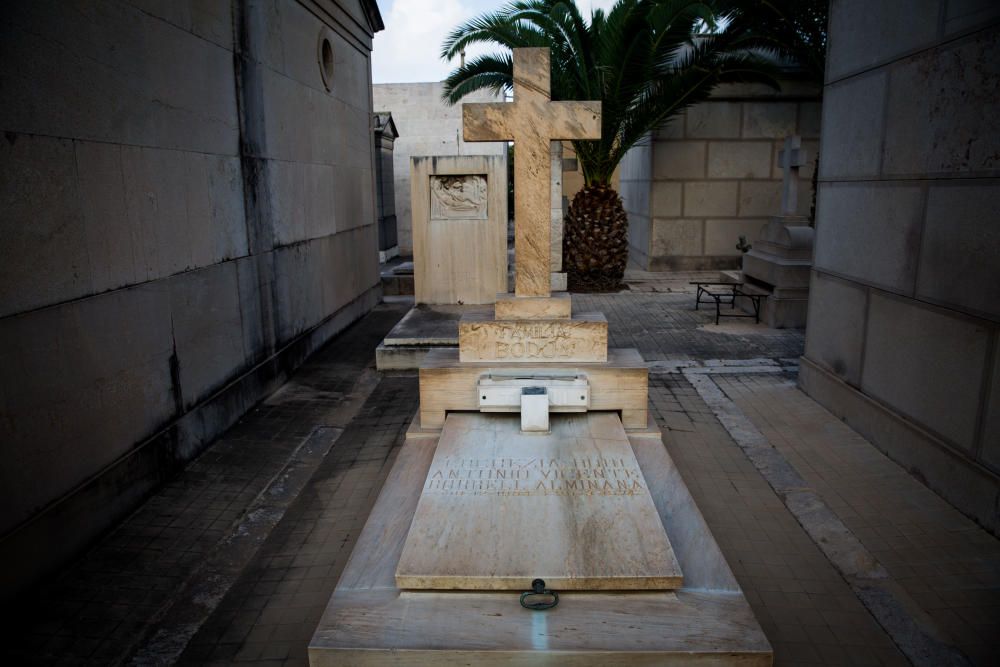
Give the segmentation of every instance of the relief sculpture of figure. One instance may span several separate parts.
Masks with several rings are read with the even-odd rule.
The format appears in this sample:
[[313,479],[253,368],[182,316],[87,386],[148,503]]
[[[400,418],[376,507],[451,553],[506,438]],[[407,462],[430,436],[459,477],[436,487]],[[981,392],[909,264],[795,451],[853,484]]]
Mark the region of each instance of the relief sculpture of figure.
[[465,175],[463,176],[439,176],[431,179],[432,218],[456,219],[486,219],[487,182],[482,175]]

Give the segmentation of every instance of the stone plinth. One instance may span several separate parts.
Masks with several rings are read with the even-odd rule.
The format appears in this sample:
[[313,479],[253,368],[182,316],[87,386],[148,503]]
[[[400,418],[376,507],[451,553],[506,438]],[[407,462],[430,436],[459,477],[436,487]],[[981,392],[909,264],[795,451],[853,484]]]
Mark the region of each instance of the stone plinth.
[[[753,242],[753,248],[743,256],[743,275],[747,282],[769,290],[770,294],[763,304],[762,320],[773,328],[803,328],[806,323],[814,231],[808,224],[808,218],[796,216],[775,216],[762,228],[759,238]],[[740,304],[746,308],[750,304]]]
[[498,295],[495,308],[495,315],[497,320],[567,319],[571,318],[571,299],[569,294],[565,292],[558,292],[549,297],[517,297],[511,294]]
[[416,302],[427,304],[493,304],[497,293],[507,291],[507,174],[505,156],[441,156],[411,158],[411,194]]
[[553,416],[549,436],[521,433],[519,420],[472,413],[455,413],[446,420],[395,575],[397,586],[404,589],[528,590],[534,578],[543,578],[549,588],[560,590],[672,590],[683,583],[680,569],[620,420],[611,412]]
[[609,349],[606,363],[541,363],[533,362],[511,363],[498,363],[490,361],[459,363],[459,351],[453,347],[428,351],[419,370],[420,402],[420,426],[429,429],[442,429],[447,411],[479,411],[477,383],[483,375],[516,373],[521,376],[564,374],[583,374],[590,385],[590,410],[619,412],[626,429],[644,429],[647,424],[648,368],[636,349]]
[[[684,587],[674,592],[564,592],[555,611],[533,612],[519,607],[517,594],[491,591],[448,592],[399,590],[394,577],[437,446],[436,437],[409,437],[402,448],[308,648],[311,666],[395,664],[410,665],[515,665],[570,664],[575,666],[640,665],[739,665],[743,667],[764,667],[772,664],[772,650],[657,431],[646,436],[630,436],[628,442],[644,476],[657,513],[684,572]],[[483,532],[483,552],[493,548],[498,535]],[[490,416],[489,420],[518,418]]]
[[569,319],[544,319],[496,320],[473,314],[464,316],[459,324],[459,346],[461,362],[523,363],[605,362],[607,358],[608,323],[602,313],[584,313]]

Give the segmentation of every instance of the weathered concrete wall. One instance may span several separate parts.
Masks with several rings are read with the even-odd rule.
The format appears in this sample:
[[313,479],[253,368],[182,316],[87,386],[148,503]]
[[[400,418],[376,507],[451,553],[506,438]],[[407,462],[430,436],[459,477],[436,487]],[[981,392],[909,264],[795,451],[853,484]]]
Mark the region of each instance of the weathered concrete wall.
[[[6,3],[0,23],[0,314],[0,524],[0,598],[68,556],[116,520],[179,465],[190,459],[285,377],[307,354],[378,301],[370,85],[371,13],[359,0],[174,2],[26,0]],[[321,39],[328,39],[329,77],[321,75]]]
[[[410,194],[410,158],[414,156],[491,155],[505,154],[506,144],[502,142],[488,142],[466,143],[462,138],[462,117],[461,104],[451,106],[442,100],[443,83],[390,83],[373,86],[374,107],[376,111],[391,112],[400,136],[394,143],[394,171],[398,243],[400,256],[413,256],[412,221]],[[503,100],[486,91],[480,91],[464,97],[463,102],[486,102]]]
[[924,1],[918,4],[896,0],[875,5],[836,1],[831,4],[828,72],[824,98],[816,243],[805,357],[799,382],[805,390],[957,506],[995,533],[1000,531],[1000,206],[1000,7],[994,3]]
[[[709,101],[696,105],[654,133],[650,146],[635,148],[625,161],[648,163],[647,171],[634,171],[625,198],[630,217],[631,260],[647,270],[682,270],[738,267],[741,253],[736,247],[740,234],[753,241],[769,216],[779,214],[782,172],[777,161],[785,136],[797,133],[803,137],[802,145],[810,154],[810,164],[800,170],[799,208],[801,214],[808,214],[812,199],[810,182],[818,144],[820,113],[819,89],[796,81],[785,81],[780,93],[759,85],[720,85]],[[648,191],[639,192],[639,183],[648,183]]]

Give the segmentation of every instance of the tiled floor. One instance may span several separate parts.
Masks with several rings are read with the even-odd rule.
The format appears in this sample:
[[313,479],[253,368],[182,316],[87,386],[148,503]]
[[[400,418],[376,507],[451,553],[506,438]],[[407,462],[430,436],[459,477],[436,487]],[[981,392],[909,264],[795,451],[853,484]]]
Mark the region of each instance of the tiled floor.
[[931,619],[944,638],[980,665],[1000,661],[1000,543],[889,459],[787,381],[771,376],[724,376],[717,379],[721,387],[802,475],[851,531]]
[[[372,370],[374,345],[406,309],[384,305],[311,359],[290,383],[260,406],[64,574],[36,591],[7,630],[0,654],[6,664],[305,664],[307,643],[395,457],[417,400],[415,375],[378,375]],[[794,359],[803,351],[801,332],[776,332],[735,320],[715,328],[708,313],[692,311],[693,297],[676,277],[661,290],[577,297],[577,310],[603,310],[609,317],[613,345],[638,347],[649,361],[660,361],[649,382],[652,411],[665,433],[665,441],[775,649],[777,665],[906,665],[909,660],[750,460],[682,372],[663,372],[675,360],[711,366],[714,360],[785,359],[756,375],[735,367],[711,378],[884,566],[934,627],[975,664],[993,665],[1000,642],[1000,542],[971,523],[794,387]]]
[[845,581],[790,513],[682,375],[654,375],[649,386],[653,414],[665,432],[665,442],[775,650],[777,665],[905,665],[909,663],[848,587]]

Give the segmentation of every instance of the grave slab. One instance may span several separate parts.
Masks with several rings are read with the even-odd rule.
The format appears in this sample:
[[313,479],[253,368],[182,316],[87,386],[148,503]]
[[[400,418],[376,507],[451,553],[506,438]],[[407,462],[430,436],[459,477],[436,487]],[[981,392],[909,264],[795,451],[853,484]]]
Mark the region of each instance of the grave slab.
[[772,650],[695,503],[657,433],[628,437],[659,515],[685,574],[684,587],[676,591],[628,592],[564,591],[558,607],[546,613],[520,608],[516,592],[399,590],[394,575],[438,442],[433,437],[407,438],[308,648],[312,667],[339,665],[572,665],[576,667],[618,665],[678,665],[762,667],[772,665]]
[[550,588],[561,590],[672,590],[680,587],[683,577],[621,423],[614,413],[595,413],[552,416],[548,436],[520,432],[520,421],[504,416],[459,413],[448,416],[424,486],[395,577],[397,586],[408,589],[529,590],[533,579],[542,578]]

